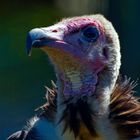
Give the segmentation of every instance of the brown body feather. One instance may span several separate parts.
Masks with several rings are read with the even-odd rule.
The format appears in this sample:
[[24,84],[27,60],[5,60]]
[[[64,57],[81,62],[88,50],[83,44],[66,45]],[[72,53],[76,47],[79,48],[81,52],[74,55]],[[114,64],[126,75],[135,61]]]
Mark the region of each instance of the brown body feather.
[[111,96],[110,111],[110,115],[109,117],[111,122],[113,123],[117,130],[119,134],[121,139],[126,140],[124,139],[128,140],[133,138],[137,138],[140,137],[140,103],[137,98],[133,96],[134,92],[134,90],[133,90],[136,85],[136,83],[134,82],[130,82],[130,79],[125,79],[124,81],[118,80],[117,84],[116,85],[113,93]]
[[[140,103],[137,98],[133,96],[134,92],[134,90],[133,90],[137,83],[131,82],[130,83],[130,79],[125,78],[125,80],[119,79],[116,84],[113,92],[111,95],[111,99],[109,108],[110,110],[109,117],[110,121],[116,129],[118,133],[121,140],[130,140],[134,138],[139,138],[140,136]],[[76,137],[78,137],[82,139],[84,139],[83,135],[81,132],[85,129],[86,134],[87,134],[94,138],[98,137],[93,125],[88,121],[93,121],[91,117],[95,115],[91,111],[88,115],[85,111],[90,111],[90,109],[86,103],[86,102],[83,103],[87,106],[85,107],[81,106],[81,104],[82,102],[78,101],[81,102],[76,104],[76,109],[73,108],[75,108],[72,104],[72,106],[67,102],[64,103],[69,105],[66,108],[62,117],[59,122],[64,121],[65,126],[64,127],[63,133],[65,133],[66,129],[68,129],[72,130]],[[53,90],[49,90],[49,92],[51,92],[47,98],[51,98],[51,102],[41,107],[43,109],[43,113],[41,115],[46,117],[49,120],[53,122],[56,114],[56,109],[57,105],[56,102],[57,90],[53,88]],[[80,121],[75,117],[77,116],[72,113],[74,112],[76,113],[78,105],[80,109],[80,107],[81,107],[81,118],[83,118],[83,120],[79,120],[82,122],[78,122]],[[85,113],[86,114],[88,118],[84,117]],[[87,126],[83,129],[82,128],[83,126]]]

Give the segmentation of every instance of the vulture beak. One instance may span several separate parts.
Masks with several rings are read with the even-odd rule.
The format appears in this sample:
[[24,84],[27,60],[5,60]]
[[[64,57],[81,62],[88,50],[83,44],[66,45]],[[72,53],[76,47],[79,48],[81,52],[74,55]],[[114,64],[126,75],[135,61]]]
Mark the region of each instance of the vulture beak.
[[43,38],[47,41],[48,40],[44,31],[40,29],[37,28],[32,30],[28,33],[26,41],[26,51],[29,56],[31,55],[31,53],[32,47],[36,47],[35,48],[40,46],[41,45],[41,41]]
[[26,51],[29,56],[31,55],[31,52],[32,48],[36,48],[49,47],[55,47],[64,46],[61,44],[65,44],[65,42],[63,42],[63,32],[62,28],[61,31],[58,31],[57,28],[56,30],[54,26],[50,26],[52,27],[42,28],[37,28],[33,29],[28,33],[26,41]]

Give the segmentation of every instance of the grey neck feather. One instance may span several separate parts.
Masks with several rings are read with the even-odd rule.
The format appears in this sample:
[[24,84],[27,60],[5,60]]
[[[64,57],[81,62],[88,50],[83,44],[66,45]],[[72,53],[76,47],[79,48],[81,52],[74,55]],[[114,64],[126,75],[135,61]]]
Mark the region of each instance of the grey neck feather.
[[90,101],[92,105],[94,110],[98,115],[102,115],[107,113],[108,115],[108,109],[110,102],[110,97],[112,93],[116,83],[119,73],[120,66],[121,64],[120,60],[121,58],[120,51],[120,47],[118,39],[114,42],[113,43],[115,44],[110,44],[108,45],[109,51],[108,53],[110,54],[109,59],[108,67],[101,72],[99,76],[99,83],[97,87],[96,88],[95,94],[96,96],[92,98],[89,98],[89,103]]

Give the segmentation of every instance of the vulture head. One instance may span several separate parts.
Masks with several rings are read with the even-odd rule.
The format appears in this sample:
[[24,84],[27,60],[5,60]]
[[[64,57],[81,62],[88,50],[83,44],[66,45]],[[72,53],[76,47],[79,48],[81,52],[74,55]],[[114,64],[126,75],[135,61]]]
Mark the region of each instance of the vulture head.
[[[27,39],[27,52],[30,56],[32,48],[39,48],[45,52],[49,57],[54,67],[56,73],[57,79],[58,94],[57,101],[57,113],[56,122],[61,125],[62,124],[63,133],[67,133],[66,132],[69,127],[73,132],[75,136],[80,135],[82,127],[84,127],[86,132],[92,135],[96,135],[95,130],[93,129],[97,129],[98,133],[103,131],[100,125],[103,121],[107,123],[106,126],[111,127],[107,120],[107,116],[109,113],[110,96],[114,89],[117,78],[119,74],[120,64],[120,48],[118,36],[116,32],[111,23],[107,20],[101,15],[92,15],[86,16],[76,17],[65,19],[57,23],[52,26],[32,29],[28,34]],[[110,129],[112,136],[115,132]],[[92,121],[96,119],[96,122]],[[97,125],[97,128],[93,127]]]
[[[27,38],[27,52],[30,56],[32,48],[39,48],[43,50],[49,57],[51,61],[54,66],[58,80],[58,87],[61,93],[61,98],[66,99],[72,98],[76,100],[80,98],[86,98],[93,96],[100,97],[101,92],[106,92],[109,96],[118,76],[120,65],[120,49],[118,37],[111,23],[102,16],[98,15],[87,16],[77,17],[65,19],[54,25],[49,27],[36,28],[30,31]],[[99,92],[98,90],[104,90]]]

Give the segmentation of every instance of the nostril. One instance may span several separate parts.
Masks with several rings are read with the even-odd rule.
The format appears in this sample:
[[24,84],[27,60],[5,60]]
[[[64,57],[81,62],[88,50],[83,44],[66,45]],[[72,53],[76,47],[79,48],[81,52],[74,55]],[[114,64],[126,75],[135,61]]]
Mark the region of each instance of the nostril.
[[52,30],[52,32],[58,32],[58,30]]

